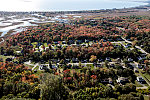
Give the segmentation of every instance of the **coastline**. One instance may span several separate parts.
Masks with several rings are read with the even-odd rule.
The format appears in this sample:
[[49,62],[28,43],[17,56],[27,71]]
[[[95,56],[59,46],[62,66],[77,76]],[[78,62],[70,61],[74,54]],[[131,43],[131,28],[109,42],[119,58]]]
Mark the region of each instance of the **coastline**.
[[[85,18],[87,17],[87,19],[90,15],[91,18],[95,18],[95,19],[99,17],[108,17],[113,16],[111,17],[116,16],[123,16],[138,15],[146,15],[148,13],[146,12],[147,8],[145,7],[149,7],[150,10],[150,1],[146,1],[147,4],[146,5],[142,5],[133,7],[126,8],[116,9],[117,8],[109,9],[93,10],[89,10],[73,11],[61,11],[45,12],[46,11],[40,12],[33,12],[36,13],[42,14],[46,15],[48,13],[50,16],[53,15],[56,17],[57,15],[72,14],[78,14]],[[8,33],[1,37],[2,38],[3,36],[3,38],[11,36],[11,35],[14,31],[13,29],[11,30],[9,30]],[[46,23],[42,23],[30,22],[32,24],[37,24],[39,25],[44,24]],[[14,23],[16,24],[20,24],[19,21],[18,23]],[[19,13],[17,12],[12,12],[15,13]],[[145,1],[140,1],[143,2]],[[135,0],[134,2],[136,2]],[[1,10],[0,12],[1,14]],[[8,11],[7,13],[9,13]],[[12,13],[11,11],[10,13]],[[28,27],[30,27],[29,25]],[[143,11],[144,10],[146,11]]]
[[[66,10],[38,10],[24,11],[13,11],[9,10],[11,11],[5,10],[0,10],[0,12],[36,12],[34,13],[43,12],[49,12],[53,13],[57,12],[55,13],[60,12],[70,12],[83,11],[89,11],[102,10],[108,10],[119,9],[130,8],[141,7],[146,6],[150,6],[150,0],[144,1],[140,0],[142,1],[138,0],[140,1],[136,0],[134,1],[126,1],[129,2],[134,3],[132,2],[143,3],[141,4],[136,5],[128,7],[126,6],[128,5],[122,6],[124,7],[120,7],[116,8],[118,7],[108,8],[110,7],[106,8],[100,8],[92,9],[94,8],[88,9],[84,9],[82,8],[78,10],[77,9],[75,10],[72,9],[71,11],[71,9],[69,10],[64,9]],[[121,2],[119,0],[117,1]]]

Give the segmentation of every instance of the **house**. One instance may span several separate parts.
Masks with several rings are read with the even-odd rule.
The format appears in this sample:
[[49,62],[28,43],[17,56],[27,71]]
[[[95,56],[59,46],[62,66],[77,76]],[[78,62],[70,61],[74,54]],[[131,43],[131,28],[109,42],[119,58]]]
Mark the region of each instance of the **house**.
[[58,42],[56,41],[54,41],[54,44],[58,44]]
[[105,78],[107,79],[103,79],[102,78],[101,83],[106,84],[112,84],[113,82],[111,78]]
[[112,62],[110,61],[112,60],[108,57],[106,57],[106,61]]
[[81,44],[83,48],[84,46],[85,48],[86,44]]
[[103,41],[103,42],[107,42],[104,38]]
[[117,44],[113,46],[116,48],[121,46]]
[[62,44],[66,44],[66,41],[62,41]]
[[102,64],[97,64],[96,62],[95,66],[98,67],[102,67]]
[[102,62],[104,60],[100,58],[99,57],[98,62]]
[[74,44],[74,41],[73,40],[69,40],[67,44]]
[[115,65],[113,64],[108,65],[112,68],[115,68]]
[[89,43],[89,40],[85,40],[86,43]]
[[41,64],[47,63],[42,59],[40,60]]
[[78,40],[77,39],[76,44],[81,44],[82,42],[82,40]]
[[129,41],[131,41],[131,39],[126,39]]
[[72,62],[74,63],[78,63],[79,62],[78,58],[72,58]]
[[117,58],[116,61],[117,63],[121,63],[121,59],[119,58]]
[[45,65],[40,65],[40,70],[47,70],[49,68]]
[[108,41],[111,41],[109,42],[114,41],[112,39],[108,39]]
[[17,61],[15,61],[12,63],[19,64],[19,62]]
[[120,77],[116,80],[117,82],[118,83],[119,83],[123,85],[124,85],[124,84],[129,82],[128,78],[124,77]]
[[134,68],[134,72],[136,73],[140,73],[139,72],[137,68]]
[[128,58],[129,63],[130,62],[133,62],[133,59],[132,58]]
[[70,64],[69,63],[66,67],[66,68],[71,69],[72,65]]
[[132,45],[133,44],[129,43],[125,46],[131,47]]
[[141,56],[141,58],[145,59],[147,55],[148,54],[143,53],[139,55]]
[[123,39],[122,38],[118,38],[117,41],[123,41]]
[[65,62],[68,63],[70,62],[70,59],[65,59]]
[[139,46],[142,48],[145,46],[141,45]]
[[57,65],[52,65],[51,68],[53,69],[57,69],[58,68]]
[[135,68],[130,64],[127,64],[127,67],[131,69]]
[[21,51],[16,51],[17,54],[21,53]]
[[128,48],[128,46],[126,45],[123,47]]
[[35,69],[34,72],[35,74],[37,71],[37,69]]
[[4,56],[8,56],[8,54],[6,53],[4,53]]
[[52,59],[50,60],[54,63],[59,63],[59,60],[57,59]]
[[42,45],[42,43],[39,43],[35,46],[38,47]]
[[45,47],[45,50],[48,50],[49,48],[50,47]]
[[140,77],[137,77],[137,81],[143,84],[143,83],[147,83],[146,82],[142,76],[138,76]]
[[81,60],[81,63],[87,63],[87,60]]
[[143,58],[139,56],[138,59],[138,60],[142,60]]
[[8,61],[8,62],[12,61],[12,58],[7,58],[6,61]]
[[137,67],[140,69],[142,69],[142,65],[138,64]]

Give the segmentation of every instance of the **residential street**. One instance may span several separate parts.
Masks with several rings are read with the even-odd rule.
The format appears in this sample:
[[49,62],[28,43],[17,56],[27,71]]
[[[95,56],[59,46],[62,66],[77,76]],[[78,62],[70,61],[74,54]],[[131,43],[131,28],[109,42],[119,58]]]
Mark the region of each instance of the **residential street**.
[[[134,46],[139,49],[142,53],[148,54],[150,53],[148,53],[139,46]],[[129,41],[122,37],[123,40],[128,43],[132,43],[133,42]]]
[[39,67],[39,63],[33,64],[31,64],[31,61],[27,61],[29,62],[24,62],[24,64],[32,66],[35,66],[31,69],[34,70],[38,65]]

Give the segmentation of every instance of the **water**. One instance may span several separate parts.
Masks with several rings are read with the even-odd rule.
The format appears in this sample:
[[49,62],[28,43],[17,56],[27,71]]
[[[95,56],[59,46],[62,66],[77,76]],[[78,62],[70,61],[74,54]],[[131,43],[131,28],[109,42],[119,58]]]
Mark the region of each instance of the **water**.
[[[11,30],[16,31],[11,34],[14,34],[20,32],[26,29],[26,26],[37,26],[37,24],[32,24],[29,22],[41,23],[45,23],[58,21],[63,22],[63,21],[67,22],[67,20],[63,19],[64,20],[59,19],[59,16],[57,20],[56,19],[49,21],[45,20],[50,18],[48,17],[47,17],[40,15],[36,14],[35,16],[42,16],[40,17],[45,18],[41,20],[37,18],[33,17],[23,18],[19,19],[15,19],[14,20],[11,15],[12,20],[11,18],[11,20],[4,21],[0,21],[0,26],[5,26],[10,25],[14,22],[23,22],[21,24],[10,26],[2,28],[0,28],[0,32],[3,32],[0,37],[2,37],[8,33],[6,32],[9,32]],[[31,20],[24,21],[22,21],[26,19],[30,19]],[[11,23],[6,23],[6,22],[10,22]]]
[[[21,21],[20,22],[24,22],[23,23],[16,25],[3,28],[0,28],[0,32],[4,32],[1,34],[1,37],[5,35],[5,33],[6,35],[8,31],[14,29],[14,31],[17,31],[14,33],[20,32],[24,29],[18,27],[31,26],[37,26],[34,24],[29,23],[31,22],[25,21]],[[18,22],[19,22],[19,20],[15,19],[17,23]],[[0,23],[1,26],[4,24]],[[14,22],[13,20],[12,22]],[[17,29],[18,28],[20,29]]]
[[120,8],[125,8],[138,6],[143,5],[149,4],[147,2],[146,4],[147,0],[136,0],[138,1],[132,0],[52,0],[54,1],[50,0],[43,0],[39,6],[39,10],[44,11],[65,11],[72,10],[70,11],[75,10],[94,10],[105,9]]
[[[83,10],[93,10],[106,9],[119,8],[123,8],[134,7],[142,5],[147,5],[149,1],[145,0],[110,0],[31,0],[31,2],[25,3],[24,2],[24,7],[21,6],[22,11],[56,11],[66,11]],[[29,19],[27,18],[19,19],[15,19],[16,16],[11,16],[10,18],[12,19],[5,21],[1,21],[5,18],[0,18],[0,26],[4,26],[11,25],[11,23],[16,22],[23,22],[22,24],[11,26],[3,28],[0,28],[0,32],[3,32],[1,36],[4,36],[10,30],[15,29],[16,32],[20,32],[25,29],[23,28],[16,29],[19,27],[30,26],[36,26],[35,24],[31,24],[30,22],[43,23],[49,22],[53,22],[57,21],[66,23],[69,21],[66,19],[60,19],[61,16],[57,16],[53,18],[51,18],[50,17],[51,21],[45,20],[49,18],[47,18],[45,16],[37,15],[39,14],[35,14],[32,16],[37,16],[42,18],[42,20],[37,19],[39,18],[31,17],[31,20],[27,21],[23,21],[23,19]],[[19,5],[19,2],[16,2],[19,0],[14,0],[12,6],[10,6],[11,7],[11,11],[18,11],[13,9],[16,9],[21,10],[18,8],[14,8],[19,6],[16,6]],[[72,17],[76,18],[80,18],[82,16],[77,16],[75,15]],[[2,8],[1,7],[3,6],[0,6],[0,8],[2,10],[3,9],[4,11],[7,10]],[[29,5],[32,5],[33,9],[32,8],[31,9]],[[66,15],[62,15],[62,17],[67,17]],[[4,5],[2,1],[1,4],[2,5]],[[9,6],[6,7],[10,8],[9,7]],[[15,5],[16,3],[17,5]],[[27,3],[28,5],[26,5]],[[22,1],[23,3],[23,0]],[[28,10],[27,9],[28,7]]]
[[80,10],[94,10],[105,9],[120,8],[129,7],[133,7],[141,5],[143,5],[147,4],[150,0],[27,0],[30,2],[26,2],[26,0],[6,0],[1,0],[0,7],[0,11],[57,11]]

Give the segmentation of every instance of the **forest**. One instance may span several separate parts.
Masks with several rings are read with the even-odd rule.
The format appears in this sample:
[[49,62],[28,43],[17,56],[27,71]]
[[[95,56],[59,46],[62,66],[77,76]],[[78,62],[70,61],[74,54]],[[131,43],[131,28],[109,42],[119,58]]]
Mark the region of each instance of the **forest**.
[[[19,98],[24,100],[28,99],[39,100],[99,100],[103,99],[118,100],[144,100],[144,96],[149,95],[150,91],[149,84],[144,84],[147,88],[145,89],[139,89],[138,86],[141,85],[137,83],[137,77],[144,75],[150,75],[150,54],[150,17],[144,16],[122,16],[118,17],[104,17],[97,19],[84,19],[72,20],[68,23],[50,23],[42,25],[30,27],[26,30],[13,35],[6,38],[4,43],[1,43],[0,49],[0,53],[3,57],[0,61],[0,97],[2,100],[6,99],[10,99],[15,100]],[[135,64],[137,63],[143,65],[141,69],[138,66],[137,69],[141,72],[137,73],[130,63]],[[48,64],[51,68],[44,68],[44,70],[40,70],[42,64]],[[30,66],[25,63],[30,61],[33,66]],[[148,53],[147,55],[143,54],[142,49]],[[144,78],[146,81],[146,83],[150,83],[149,79]],[[54,63],[58,68],[53,68]],[[12,57],[10,58],[5,59],[5,57]],[[138,45],[141,49],[138,48],[137,48]],[[38,65],[37,69],[35,65]],[[138,58],[143,56],[143,58]],[[128,43],[128,41],[132,43]],[[35,66],[35,70],[33,70]]]

